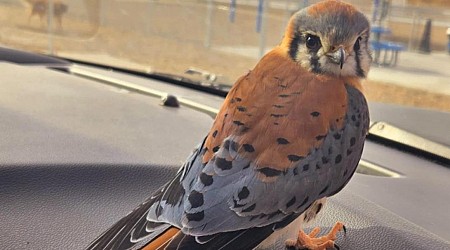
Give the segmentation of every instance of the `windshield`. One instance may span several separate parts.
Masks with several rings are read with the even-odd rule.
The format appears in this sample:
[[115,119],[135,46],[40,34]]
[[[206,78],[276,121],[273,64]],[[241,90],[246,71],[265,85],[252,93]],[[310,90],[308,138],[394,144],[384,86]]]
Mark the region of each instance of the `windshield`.
[[[298,10],[317,1],[233,0],[152,1],[148,0],[85,0],[81,1],[59,0],[2,0],[0,4],[0,45],[62,57],[147,72],[177,75],[192,79],[203,85],[213,87],[233,84],[237,78],[251,70],[262,56],[281,41],[286,25],[291,15]],[[450,6],[450,2],[439,0],[348,0],[365,13],[372,24],[371,39],[374,61],[364,86],[368,101],[420,107],[450,111]]]

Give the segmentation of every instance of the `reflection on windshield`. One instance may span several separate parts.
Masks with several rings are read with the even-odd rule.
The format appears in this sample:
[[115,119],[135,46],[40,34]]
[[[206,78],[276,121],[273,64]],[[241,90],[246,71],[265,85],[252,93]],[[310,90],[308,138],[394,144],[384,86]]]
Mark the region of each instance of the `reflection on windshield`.
[[[239,77],[251,69],[262,55],[280,42],[286,24],[292,13],[305,6],[317,2],[310,0],[295,1],[257,0],[234,1],[226,0],[181,1],[107,0],[86,0],[80,1],[58,0],[5,0],[0,2],[0,45],[70,58],[150,72],[163,72],[197,79],[203,84],[214,86],[221,84],[231,84]],[[354,1],[348,1],[356,5],[373,21],[372,40],[375,60],[366,85],[368,100],[431,108],[450,111],[450,57],[449,50],[450,36],[446,33],[450,23],[450,4],[445,1],[405,0]]]

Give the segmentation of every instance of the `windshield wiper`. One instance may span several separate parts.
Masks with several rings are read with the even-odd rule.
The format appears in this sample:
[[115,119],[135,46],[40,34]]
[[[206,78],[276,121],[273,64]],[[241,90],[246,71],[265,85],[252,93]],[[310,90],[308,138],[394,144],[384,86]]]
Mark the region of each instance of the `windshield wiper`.
[[83,61],[69,58],[62,58],[65,60],[82,65],[86,65],[118,72],[130,74],[151,79],[157,80],[176,85],[186,87],[208,93],[213,94],[224,97],[226,96],[231,86],[224,84],[206,85],[201,81],[197,81],[181,75],[159,72],[151,71],[153,72],[146,72],[130,69],[117,67],[98,63],[90,62]]
[[439,162],[447,166],[450,166],[450,147],[430,140],[397,127],[385,122],[380,121],[374,122],[370,124],[368,139],[374,140],[402,150],[414,153],[418,155],[434,161]]

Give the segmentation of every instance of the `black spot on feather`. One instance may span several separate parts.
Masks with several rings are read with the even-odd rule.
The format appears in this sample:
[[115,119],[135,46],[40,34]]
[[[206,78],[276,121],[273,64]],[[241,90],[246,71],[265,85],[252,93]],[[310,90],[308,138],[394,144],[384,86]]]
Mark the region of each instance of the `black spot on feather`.
[[254,210],[256,206],[256,204],[254,204],[252,205],[247,208],[242,210],[242,212],[246,213],[244,212],[250,212]]
[[231,169],[232,167],[232,161],[227,161],[226,159],[219,157],[217,157],[215,162],[218,168],[224,171],[227,170]]
[[212,135],[214,139],[217,135],[218,133],[218,130],[215,130]]
[[267,219],[269,220],[276,216],[277,215],[281,214],[281,211],[279,210],[273,213],[269,214]]
[[273,105],[273,107],[278,108],[284,108],[284,106],[282,105]]
[[290,96],[291,95],[285,94],[279,94],[281,95],[277,95],[282,98],[286,98]]
[[213,177],[205,173],[201,173],[200,175],[200,179],[201,183],[205,186],[208,186],[212,184],[213,182]]
[[287,139],[283,138],[277,138],[277,143],[282,145],[289,144],[289,141]]
[[286,116],[285,114],[272,114],[269,116],[273,117],[278,118]]
[[350,142],[350,146],[354,146],[356,142],[356,138],[355,137],[351,137]]
[[342,155],[340,154],[338,154],[335,159],[335,164],[336,164],[340,163],[342,159]]
[[246,204],[239,204],[238,205],[237,200],[233,199],[233,203],[234,203],[233,207],[236,208],[244,207]]
[[303,157],[296,155],[288,155],[288,159],[292,162],[295,162],[300,160],[304,158]]
[[321,114],[319,112],[315,111],[309,114],[314,117],[317,117]]
[[245,124],[240,121],[236,120],[232,122],[238,126],[241,126]]
[[296,197],[295,196],[290,200],[289,201],[286,205],[286,208],[288,208],[294,204],[295,204],[296,200]]
[[238,194],[238,196],[239,200],[246,199],[249,195],[250,193],[247,187],[244,186]]
[[322,203],[319,203],[316,210],[316,214],[318,214],[321,210],[323,206]]
[[327,135],[319,135],[315,137],[317,141],[318,139],[318,141],[324,139],[326,136]]
[[237,152],[238,148],[239,148],[239,144],[238,143],[234,141],[230,141],[230,149]]
[[218,146],[214,147],[212,151],[215,153],[215,152],[219,151],[220,147],[221,146]]
[[188,197],[188,200],[191,205],[192,208],[196,208],[201,206],[205,203],[204,202],[203,194],[199,192],[194,190],[195,191],[192,191]]
[[263,168],[257,170],[263,174],[268,177],[272,177],[281,175],[282,171],[267,167]]
[[250,153],[255,151],[254,147],[250,144],[244,144],[242,145],[244,149],[246,152],[250,152]]
[[241,112],[244,112],[248,109],[245,107],[241,106],[237,106],[237,110]]
[[186,218],[190,221],[199,221],[203,220],[204,216],[204,211],[199,211],[201,212],[193,213],[186,213]]
[[309,169],[309,164],[307,164],[303,166],[303,171],[308,171]]

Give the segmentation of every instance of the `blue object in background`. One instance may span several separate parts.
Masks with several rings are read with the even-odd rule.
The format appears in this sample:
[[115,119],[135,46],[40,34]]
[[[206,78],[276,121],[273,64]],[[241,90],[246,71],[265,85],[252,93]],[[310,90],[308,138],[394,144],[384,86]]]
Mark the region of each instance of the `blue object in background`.
[[230,3],[230,7],[229,18],[230,22],[234,23],[235,19],[236,5],[236,0],[231,0]]
[[263,16],[264,6],[264,0],[259,0],[258,3],[257,13],[256,26],[256,32],[259,33],[260,33],[261,29],[261,25]]

